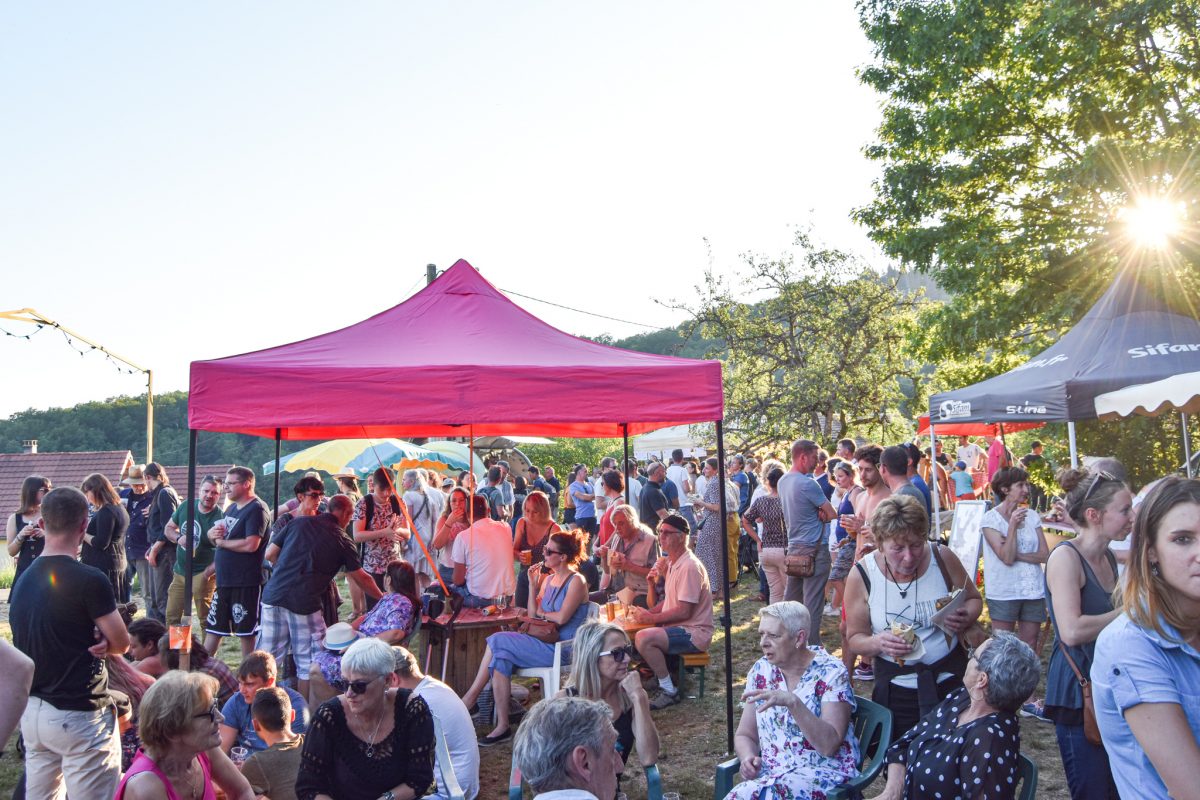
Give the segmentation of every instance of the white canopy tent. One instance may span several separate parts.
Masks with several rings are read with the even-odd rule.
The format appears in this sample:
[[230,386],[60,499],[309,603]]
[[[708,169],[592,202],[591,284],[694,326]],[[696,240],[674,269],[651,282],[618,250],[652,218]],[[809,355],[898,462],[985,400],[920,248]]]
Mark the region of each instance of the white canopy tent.
[[1191,444],[1187,426],[1189,415],[1200,411],[1200,370],[1178,374],[1158,381],[1129,386],[1097,396],[1094,401],[1097,416],[1102,419],[1109,420],[1134,414],[1153,417],[1172,411],[1180,412],[1186,471],[1189,478],[1193,475]]
[[682,449],[685,457],[704,457],[713,445],[702,437],[697,438],[690,435],[690,429],[697,426],[682,425],[664,428],[645,434],[634,437],[632,444],[635,457],[639,459],[656,458],[669,458],[672,451],[676,449]]

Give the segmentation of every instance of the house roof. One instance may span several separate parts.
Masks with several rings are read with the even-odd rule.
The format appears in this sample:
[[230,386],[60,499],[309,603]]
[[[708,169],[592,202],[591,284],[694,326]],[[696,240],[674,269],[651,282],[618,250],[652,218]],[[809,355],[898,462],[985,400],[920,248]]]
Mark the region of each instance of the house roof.
[[187,465],[177,466],[163,466],[172,486],[184,498],[198,497],[199,486],[206,475],[213,475],[223,479],[232,464],[209,465],[197,464],[195,475],[196,480],[191,492],[183,492],[182,489],[186,484],[188,469]]
[[19,505],[21,488],[24,479],[31,475],[40,475],[49,479],[54,486],[70,486],[79,487],[87,476],[97,472],[106,475],[116,487],[127,466],[133,463],[133,456],[129,450],[17,453],[0,453],[0,513],[5,519],[16,511]]

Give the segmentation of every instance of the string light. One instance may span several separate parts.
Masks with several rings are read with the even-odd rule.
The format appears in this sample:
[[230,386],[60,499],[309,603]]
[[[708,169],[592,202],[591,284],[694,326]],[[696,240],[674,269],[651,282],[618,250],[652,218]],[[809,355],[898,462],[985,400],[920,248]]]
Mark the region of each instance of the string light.
[[0,328],[0,331],[9,337],[29,340],[38,333],[45,327],[43,324],[38,324],[33,332],[28,334],[23,335],[15,334],[5,329]]

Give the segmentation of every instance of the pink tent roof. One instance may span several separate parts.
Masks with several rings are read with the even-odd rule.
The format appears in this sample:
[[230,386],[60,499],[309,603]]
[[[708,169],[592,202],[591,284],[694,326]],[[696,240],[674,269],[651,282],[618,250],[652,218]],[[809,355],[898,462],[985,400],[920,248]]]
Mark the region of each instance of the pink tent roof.
[[432,283],[405,302],[355,325],[291,344],[190,365],[189,427],[273,437],[280,427],[282,439],[301,440],[358,437],[475,436],[517,434],[575,437],[617,437],[626,422],[631,435],[673,425],[719,420],[723,415],[721,363],[633,352],[580,339],[553,328],[511,302],[462,259]]

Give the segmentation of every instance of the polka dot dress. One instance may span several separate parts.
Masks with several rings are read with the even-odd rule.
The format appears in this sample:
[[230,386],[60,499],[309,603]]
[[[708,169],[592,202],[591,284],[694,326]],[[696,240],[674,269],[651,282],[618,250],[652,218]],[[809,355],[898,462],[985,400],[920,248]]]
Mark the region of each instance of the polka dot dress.
[[1020,738],[1019,722],[1014,713],[998,712],[981,717],[961,726],[957,724],[958,717],[971,703],[966,689],[960,689],[937,706],[912,729],[890,746],[887,756],[888,763],[900,763],[906,766],[904,797],[909,798],[982,798],[1006,800],[1015,796]]

